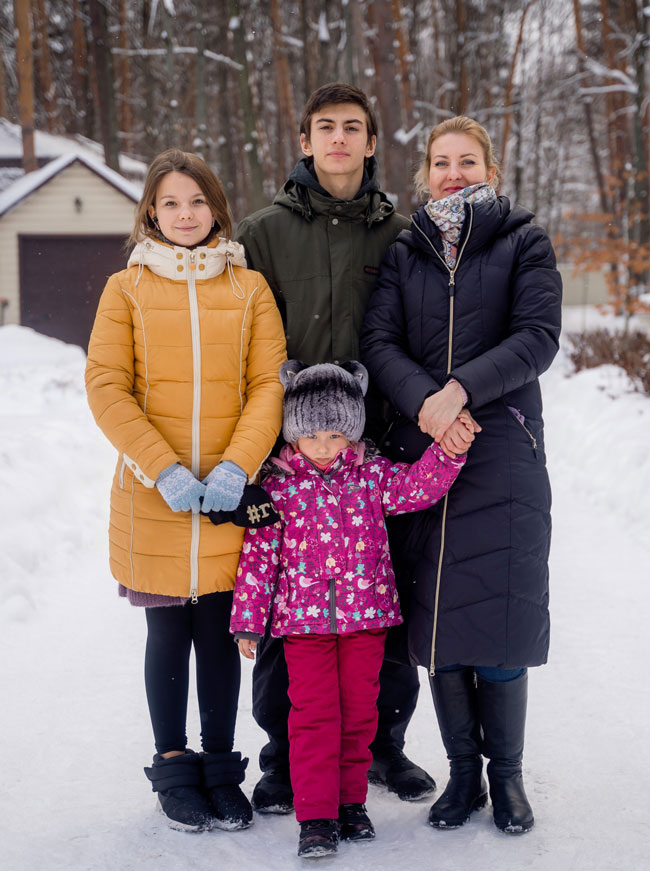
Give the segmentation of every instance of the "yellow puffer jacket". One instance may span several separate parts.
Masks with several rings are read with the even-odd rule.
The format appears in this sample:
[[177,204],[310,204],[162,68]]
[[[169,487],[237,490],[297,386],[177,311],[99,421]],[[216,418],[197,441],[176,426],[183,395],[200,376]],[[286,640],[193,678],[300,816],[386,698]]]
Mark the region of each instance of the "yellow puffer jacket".
[[171,511],[154,485],[161,470],[179,461],[200,480],[221,460],[229,460],[241,467],[252,481],[274,444],[281,426],[283,390],[277,372],[286,355],[282,322],[271,291],[260,274],[247,269],[242,246],[222,240],[191,250],[147,240],[135,247],[125,270],[110,277],[101,298],[89,345],[86,378],[88,400],[96,422],[119,452],[111,493],[110,542],[110,570],[121,585],[140,592],[187,597],[233,589],[244,530],[227,523],[215,527],[205,515]]

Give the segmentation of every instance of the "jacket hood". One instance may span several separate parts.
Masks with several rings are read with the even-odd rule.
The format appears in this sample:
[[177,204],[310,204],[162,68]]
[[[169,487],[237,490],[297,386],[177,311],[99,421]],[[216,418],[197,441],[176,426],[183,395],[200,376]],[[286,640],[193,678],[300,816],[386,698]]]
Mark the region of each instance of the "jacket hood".
[[[458,247],[461,248],[470,230],[470,211],[472,212],[471,221],[471,231],[465,253],[469,254],[480,249],[497,237],[506,235],[521,226],[532,221],[534,214],[520,206],[512,207],[508,198],[500,195],[495,201],[480,204],[475,206],[465,205],[465,219]],[[431,250],[431,244],[442,254],[442,246],[439,229],[425,211],[425,206],[421,205],[411,217],[411,229],[403,231],[399,236],[399,240],[430,255],[435,256]]]
[[335,213],[337,217],[349,220],[365,220],[368,226],[393,214],[395,210],[393,205],[379,188],[377,160],[372,156],[366,160],[361,187],[353,200],[341,200],[334,197],[321,186],[313,168],[313,158],[309,157],[302,158],[296,165],[282,189],[278,192],[273,202],[298,212],[307,220],[312,220],[315,215]]
[[233,266],[247,267],[244,248],[240,243],[218,237],[205,246],[199,246],[190,250],[185,247],[168,244],[149,238],[137,244],[132,251],[126,267],[137,266],[138,270],[137,284],[145,267],[157,275],[172,280],[187,281],[192,266],[196,270],[196,279],[209,279],[218,276],[227,268],[231,271]]

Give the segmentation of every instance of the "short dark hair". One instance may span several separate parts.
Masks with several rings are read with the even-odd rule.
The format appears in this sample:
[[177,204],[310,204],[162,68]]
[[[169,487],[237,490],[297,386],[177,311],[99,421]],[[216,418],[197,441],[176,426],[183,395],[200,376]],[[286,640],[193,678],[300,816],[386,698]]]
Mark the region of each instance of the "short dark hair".
[[308,99],[300,123],[300,133],[305,135],[308,141],[310,137],[311,122],[313,115],[327,105],[350,103],[358,104],[363,110],[366,117],[368,136],[368,140],[377,134],[378,125],[375,113],[366,94],[355,86],[342,82],[332,82],[324,85],[315,90]]

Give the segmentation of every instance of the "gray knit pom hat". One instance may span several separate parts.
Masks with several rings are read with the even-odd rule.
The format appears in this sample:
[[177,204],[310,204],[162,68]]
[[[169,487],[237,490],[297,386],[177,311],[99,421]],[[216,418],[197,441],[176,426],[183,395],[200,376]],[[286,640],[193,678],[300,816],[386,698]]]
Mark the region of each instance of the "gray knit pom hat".
[[285,388],[283,426],[283,436],[288,443],[294,443],[301,437],[312,435],[318,431],[341,432],[350,442],[358,442],[362,435],[365,423],[364,397],[368,386],[368,372],[362,364],[352,361],[339,365],[327,363],[308,366],[298,360],[288,360],[280,367],[280,379]]

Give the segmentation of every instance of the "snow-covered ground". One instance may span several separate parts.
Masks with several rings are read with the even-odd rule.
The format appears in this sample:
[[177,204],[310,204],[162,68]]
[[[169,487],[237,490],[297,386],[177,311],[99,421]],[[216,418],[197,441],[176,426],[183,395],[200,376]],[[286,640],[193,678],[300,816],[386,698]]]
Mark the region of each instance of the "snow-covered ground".
[[[0,851],[3,867],[16,871],[137,871],[275,869],[305,867],[295,855],[297,828],[294,818],[257,817],[251,830],[190,835],[169,830],[154,809],[154,798],[142,771],[153,753],[141,671],[145,633],[143,613],[119,600],[107,566],[106,527],[114,451],[94,425],[84,399],[82,351],[16,326],[0,328],[0,734],[3,740],[0,798]],[[578,871],[641,870],[650,862],[650,827],[647,823],[650,703],[648,615],[650,611],[650,400],[631,392],[625,376],[610,366],[571,376],[563,355],[543,378],[548,458],[554,489],[554,537],[552,553],[552,645],[549,665],[531,671],[525,776],[537,823],[531,834],[512,838],[497,832],[487,807],[459,831],[441,832],[426,825],[428,803],[405,804],[372,786],[367,804],[378,831],[375,843],[342,846],[336,858],[320,861],[341,871],[430,868],[442,871]],[[407,751],[444,785],[447,767],[426,683],[408,736]],[[245,661],[236,747],[252,757],[245,787],[249,795],[259,772],[255,761],[264,737],[250,716],[250,664]],[[195,702],[190,700],[190,745],[199,745]],[[568,312],[569,326],[581,327],[585,313]]]

